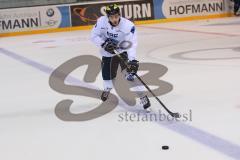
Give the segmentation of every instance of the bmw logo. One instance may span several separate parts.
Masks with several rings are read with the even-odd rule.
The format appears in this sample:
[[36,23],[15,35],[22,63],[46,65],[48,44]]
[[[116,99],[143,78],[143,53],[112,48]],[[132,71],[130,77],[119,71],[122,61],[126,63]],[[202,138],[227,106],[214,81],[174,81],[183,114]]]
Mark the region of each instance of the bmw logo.
[[48,9],[46,13],[48,17],[52,17],[54,15],[54,11],[51,7],[51,9]]

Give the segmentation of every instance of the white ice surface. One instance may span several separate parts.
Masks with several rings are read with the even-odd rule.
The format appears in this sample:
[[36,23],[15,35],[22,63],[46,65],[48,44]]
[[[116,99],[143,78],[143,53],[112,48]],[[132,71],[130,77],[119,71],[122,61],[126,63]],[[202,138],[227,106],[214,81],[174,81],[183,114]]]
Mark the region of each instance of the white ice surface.
[[[122,100],[115,110],[99,118],[90,121],[80,122],[66,122],[57,118],[54,112],[56,104],[63,99],[74,99],[71,110],[76,113],[88,110],[101,103],[96,99],[61,94],[51,89],[48,82],[50,74],[40,71],[35,67],[24,63],[3,54],[3,49],[24,57],[31,61],[37,62],[53,70],[63,63],[72,58],[81,55],[94,55],[100,58],[98,50],[89,40],[90,31],[79,31],[4,38],[0,38],[0,71],[1,75],[0,84],[0,160],[75,160],[79,159],[92,160],[104,159],[109,160],[138,159],[136,160],[155,159],[171,160],[175,159],[198,160],[221,160],[240,159],[240,150],[231,155],[231,149],[240,149],[240,50],[240,19],[236,18],[219,19],[176,23],[171,23],[137,26],[139,42],[138,51],[138,60],[142,62],[158,63],[168,67],[168,72],[160,79],[173,84],[173,91],[159,97],[171,110],[185,113],[192,109],[192,121],[181,124],[170,124],[163,122],[119,122],[119,115],[126,112],[130,113]],[[82,80],[82,76],[85,71],[84,67],[73,72],[71,76]],[[101,74],[99,74],[95,83],[88,84],[98,88],[102,88]],[[151,97],[152,106],[156,109],[162,107]],[[165,151],[161,149],[161,145],[167,145],[171,148]],[[214,142],[205,143],[203,138],[208,138]],[[212,134],[220,139],[210,138]],[[232,148],[227,145],[235,144]],[[185,132],[182,126],[186,127]],[[224,141],[223,145],[218,144]],[[207,137],[198,137],[203,135]]]

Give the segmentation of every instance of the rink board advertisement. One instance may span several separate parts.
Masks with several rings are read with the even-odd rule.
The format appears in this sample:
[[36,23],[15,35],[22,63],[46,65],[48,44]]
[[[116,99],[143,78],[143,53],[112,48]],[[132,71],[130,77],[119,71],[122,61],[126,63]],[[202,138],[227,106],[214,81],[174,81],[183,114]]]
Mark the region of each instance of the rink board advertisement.
[[[91,25],[95,24],[98,18],[103,15],[106,15],[105,11],[106,7],[106,5],[113,4],[114,2],[110,3],[100,3],[96,4],[80,5],[72,5],[71,8],[71,16],[72,26],[80,26]],[[139,1],[133,1],[117,2],[114,4],[118,4],[120,8],[121,15],[126,18],[132,21],[141,20],[153,20],[154,18],[153,0],[149,0],[141,1],[137,0]]]
[[225,13],[229,10],[227,10],[227,5],[226,0],[154,0],[154,7],[155,19],[174,18],[182,17],[197,16],[203,16],[217,14]]
[[58,28],[69,27],[70,25],[69,7],[67,6],[58,6],[60,7],[54,6],[48,6],[46,7],[32,7],[28,8],[8,9],[0,10],[0,33],[18,32],[25,31],[48,29]]
[[60,5],[36,7],[9,9],[0,9],[0,37],[5,36],[26,34],[45,33],[59,31],[65,31],[83,29],[88,29],[96,23],[97,19],[101,16],[106,15],[105,10],[107,5],[115,3],[119,5],[121,15],[126,18],[139,24],[157,23],[162,22],[179,21],[183,19],[189,20],[207,18],[217,18],[230,16],[229,13],[230,9],[229,6],[230,0],[129,0],[121,2],[99,2],[87,4],[78,3],[67,5]]

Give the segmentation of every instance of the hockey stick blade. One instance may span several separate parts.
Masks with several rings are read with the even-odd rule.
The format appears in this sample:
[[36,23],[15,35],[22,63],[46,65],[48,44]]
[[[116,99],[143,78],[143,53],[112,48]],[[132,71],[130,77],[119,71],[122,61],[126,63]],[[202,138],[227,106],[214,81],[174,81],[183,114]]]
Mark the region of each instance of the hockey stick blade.
[[175,118],[180,118],[180,114],[178,113],[170,113],[171,116]]
[[[135,75],[137,78],[144,86],[152,95],[152,96],[156,98],[156,99],[162,106],[171,116],[176,118],[180,118],[180,114],[178,113],[174,113],[169,110],[163,103],[152,91],[148,86],[138,75],[138,74],[135,73]],[[119,54],[120,54],[118,51],[114,50],[114,51],[116,54],[125,64],[127,66],[126,62],[125,62]]]

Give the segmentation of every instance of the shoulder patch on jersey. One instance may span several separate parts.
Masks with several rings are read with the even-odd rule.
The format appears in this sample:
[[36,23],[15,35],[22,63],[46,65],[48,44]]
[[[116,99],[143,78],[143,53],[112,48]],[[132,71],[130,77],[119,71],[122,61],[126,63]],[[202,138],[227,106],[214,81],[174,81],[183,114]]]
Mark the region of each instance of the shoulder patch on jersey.
[[135,26],[132,27],[130,32],[134,34],[135,32]]

